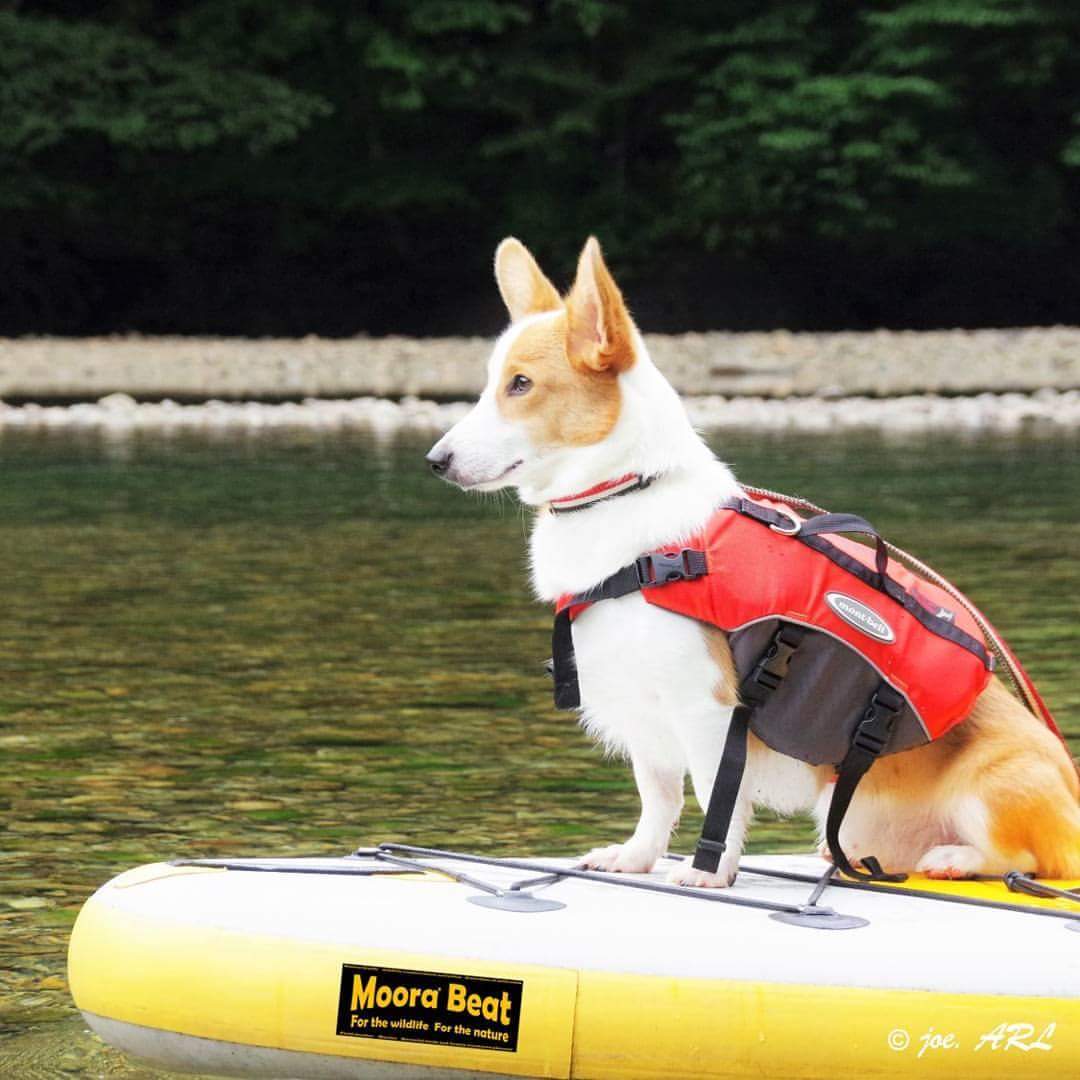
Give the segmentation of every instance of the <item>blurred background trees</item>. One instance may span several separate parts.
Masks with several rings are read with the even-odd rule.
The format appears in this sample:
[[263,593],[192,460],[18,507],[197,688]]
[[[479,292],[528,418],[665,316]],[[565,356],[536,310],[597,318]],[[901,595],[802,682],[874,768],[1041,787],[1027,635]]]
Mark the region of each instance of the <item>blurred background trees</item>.
[[501,235],[517,233],[563,281],[586,234],[599,234],[641,320],[650,329],[992,325],[1076,322],[1080,281],[1080,6],[1055,0],[736,0],[691,5],[632,0],[418,0],[379,3],[338,0],[124,0],[5,3],[0,0],[0,333],[113,331],[268,334],[469,333],[494,331],[501,317],[490,281],[490,253]]

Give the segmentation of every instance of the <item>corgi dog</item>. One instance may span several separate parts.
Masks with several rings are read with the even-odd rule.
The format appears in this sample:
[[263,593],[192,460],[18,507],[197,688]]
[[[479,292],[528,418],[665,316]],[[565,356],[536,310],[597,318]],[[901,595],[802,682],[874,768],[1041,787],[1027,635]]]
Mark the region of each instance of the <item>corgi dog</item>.
[[[487,492],[510,487],[536,512],[530,542],[531,578],[537,598],[548,603],[592,587],[645,552],[675,546],[704,526],[718,505],[741,492],[738,482],[691,426],[679,397],[653,363],[594,237],[584,245],[571,291],[562,298],[520,241],[509,237],[497,247],[494,276],[511,320],[488,360],[486,387],[474,408],[436,443],[426,458],[436,474],[466,490]],[[949,878],[1020,871],[1056,878],[1080,878],[1080,783],[1076,767],[1058,738],[996,680],[991,680],[966,720],[936,742],[883,758],[867,773],[844,820],[840,841],[853,862],[873,854],[889,869]],[[636,592],[586,608],[573,623],[583,727],[607,748],[629,758],[641,800],[640,819],[627,841],[589,851],[583,865],[605,871],[649,873],[665,851],[683,805],[686,774],[703,811],[707,805],[737,694],[735,667],[724,632],[648,603]],[[834,771],[779,754],[751,735],[746,770],[717,872],[696,870],[688,859],[674,865],[668,880],[690,886],[725,887],[733,881],[755,803],[784,814],[810,809],[823,832]],[[614,497],[591,500],[590,492],[622,492],[629,477],[651,478]],[[552,513],[552,504],[582,507],[577,513]]]

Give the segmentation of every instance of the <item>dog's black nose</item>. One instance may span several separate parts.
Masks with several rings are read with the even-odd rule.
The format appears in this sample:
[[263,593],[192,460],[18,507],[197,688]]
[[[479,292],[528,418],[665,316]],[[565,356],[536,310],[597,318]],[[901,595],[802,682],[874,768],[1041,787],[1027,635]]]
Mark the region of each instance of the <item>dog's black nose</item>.
[[444,475],[447,471],[452,460],[452,453],[436,453],[432,450],[425,458],[432,470],[437,475]]

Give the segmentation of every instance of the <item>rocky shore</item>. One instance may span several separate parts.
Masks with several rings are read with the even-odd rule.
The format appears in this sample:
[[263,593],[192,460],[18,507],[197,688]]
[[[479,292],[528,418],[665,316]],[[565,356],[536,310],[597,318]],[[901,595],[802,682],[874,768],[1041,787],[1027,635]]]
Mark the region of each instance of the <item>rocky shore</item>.
[[[92,403],[44,406],[32,403],[16,406],[0,404],[0,429],[94,431],[121,438],[141,432],[180,432],[221,433],[303,429],[328,431],[358,429],[383,439],[405,434],[438,435],[463,416],[470,406],[467,402],[442,403],[408,396],[400,401],[385,398],[317,399],[279,403],[210,401],[198,404],[179,404],[171,400],[139,403],[132,396],[116,393]],[[910,395],[892,398],[847,397],[793,397],[785,398],[704,396],[685,399],[692,422],[701,429],[752,429],[764,434],[782,432],[838,433],[861,429],[899,433],[971,433],[983,431],[1046,433],[1065,430],[1080,431],[1080,390],[1041,389],[1032,394],[1011,393],[968,396]]]
[[[481,388],[490,341],[483,339],[306,339],[292,340],[114,337],[84,339],[0,338],[0,429],[86,429],[121,434],[151,430],[365,429],[382,438],[405,432],[435,433],[453,424]],[[702,429],[728,428],[825,433],[863,428],[901,432],[1080,430],[1080,327],[1004,330],[811,334],[771,333],[714,333],[648,337],[651,355],[685,398],[693,422]]]
[[[130,336],[76,339],[44,338],[0,339],[0,400],[93,400],[118,391],[141,399],[298,401],[305,398],[419,397],[443,401],[473,398],[481,388],[490,340],[478,338],[227,339]],[[1007,330],[801,334],[783,332],[656,335],[646,337],[653,358],[681,393],[685,395],[764,398],[998,394],[1080,389],[1080,326]]]

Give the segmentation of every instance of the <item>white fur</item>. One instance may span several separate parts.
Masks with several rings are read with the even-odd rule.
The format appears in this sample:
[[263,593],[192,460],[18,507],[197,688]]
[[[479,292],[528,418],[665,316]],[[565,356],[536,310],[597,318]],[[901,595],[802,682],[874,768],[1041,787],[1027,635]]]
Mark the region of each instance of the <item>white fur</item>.
[[488,379],[484,390],[474,408],[435,444],[429,456],[453,455],[447,479],[467,489],[482,491],[492,491],[520,481],[525,460],[530,458],[530,468],[537,455],[522,430],[504,419],[497,406],[497,396],[503,389],[498,383],[508,352],[523,328],[537,321],[553,317],[552,312],[527,317],[511,325],[497,340],[488,363]]
[[[432,453],[453,453],[462,486],[490,488],[514,484],[524,502],[538,506],[628,472],[656,478],[651,488],[567,514],[552,514],[545,506],[536,517],[530,545],[532,577],[537,596],[545,601],[588,588],[646,551],[677,543],[704,525],[719,503],[740,490],[730,470],[717,459],[690,425],[680,398],[652,363],[642,339],[636,338],[637,362],[620,377],[620,416],[607,438],[587,448],[534,448],[500,416],[495,402],[506,357],[521,329],[550,314],[523,318],[499,338],[489,361],[489,381],[475,409],[437,444]],[[689,772],[697,802],[706,807],[726,734],[730,710],[719,705],[714,695],[719,675],[699,623],[654,607],[637,594],[595,605],[575,619],[574,636],[586,729],[611,751],[630,757],[642,802],[641,819],[628,842],[591,851],[583,861],[600,869],[648,871],[664,851],[682,806],[684,779]],[[809,807],[817,793],[813,769],[793,760],[767,754],[764,767],[749,771],[729,835],[729,852],[715,877],[689,873],[685,864],[672,876],[689,884],[728,884],[733,878],[751,811],[751,796],[787,810]],[[499,483],[490,481],[521,459],[521,463]]]
[[[643,805],[640,819],[630,841],[586,854],[585,865],[622,870],[647,870],[663,854],[681,809],[684,778],[689,771],[698,804],[706,807],[731,715],[714,698],[719,673],[698,623],[648,604],[639,593],[593,606],[575,618],[574,632],[584,727],[607,747],[630,758]],[[534,589],[547,602],[597,583],[645,551],[680,542],[705,524],[718,504],[739,490],[733,476],[691,428],[680,399],[655,367],[639,339],[635,365],[620,377],[621,412],[613,431],[597,446],[568,450],[544,484],[522,493],[529,502],[569,494],[628,471],[657,478],[651,488],[567,514],[539,513],[529,546]],[[717,885],[731,881],[750,814],[749,797],[742,797],[730,832],[732,854],[719,869]]]

